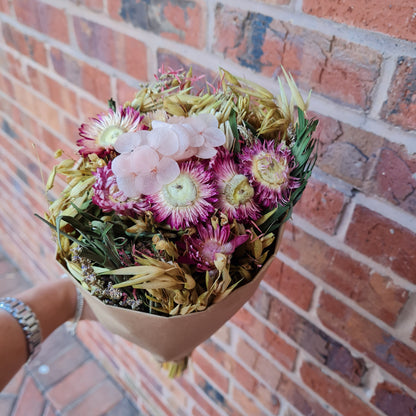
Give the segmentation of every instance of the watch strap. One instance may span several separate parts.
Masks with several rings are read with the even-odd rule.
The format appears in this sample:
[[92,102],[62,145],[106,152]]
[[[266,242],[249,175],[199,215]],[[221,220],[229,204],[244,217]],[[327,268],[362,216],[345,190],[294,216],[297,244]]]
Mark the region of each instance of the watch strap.
[[41,331],[39,321],[34,313],[28,305],[18,299],[11,297],[7,297],[5,298],[0,298],[0,309],[4,310],[14,317],[17,320],[23,331],[27,342],[28,357],[31,358],[38,353],[42,339]]

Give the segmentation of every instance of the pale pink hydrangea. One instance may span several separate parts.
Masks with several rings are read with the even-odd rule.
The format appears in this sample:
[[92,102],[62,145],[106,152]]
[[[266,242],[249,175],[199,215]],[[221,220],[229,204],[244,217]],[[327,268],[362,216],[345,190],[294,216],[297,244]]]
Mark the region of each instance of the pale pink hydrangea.
[[225,135],[218,127],[218,121],[214,115],[210,114],[201,114],[188,117],[172,117],[166,122],[155,120],[152,123],[152,129],[149,137],[151,138],[149,144],[153,147],[176,160],[184,160],[194,156],[204,159],[209,159],[216,155],[216,147],[224,145],[226,140]]
[[153,120],[151,124],[152,129],[126,133],[119,136],[114,145],[115,150],[121,154],[113,160],[113,171],[116,176],[119,188],[129,197],[137,197],[141,194],[148,195],[158,192],[165,185],[176,179],[179,174],[179,167],[177,161],[187,160],[194,156],[204,159],[211,159],[217,152],[215,147],[222,146],[225,142],[225,135],[218,127],[218,120],[211,114],[202,114],[185,118],[181,117],[172,117],[167,121]]
[[178,176],[180,171],[177,162],[172,159],[162,156],[156,151],[148,145],[140,145],[130,152],[121,154],[113,160],[112,169],[116,177],[119,189],[127,196],[135,199],[141,195],[150,195],[160,190],[162,186],[171,182]]

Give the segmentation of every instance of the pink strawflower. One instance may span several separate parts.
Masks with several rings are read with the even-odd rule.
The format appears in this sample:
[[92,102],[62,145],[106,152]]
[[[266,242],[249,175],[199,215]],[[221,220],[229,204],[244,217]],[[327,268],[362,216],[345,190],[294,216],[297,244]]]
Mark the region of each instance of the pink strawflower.
[[289,175],[295,166],[295,160],[289,149],[282,144],[277,145],[272,141],[262,143],[258,141],[253,145],[243,149],[240,158],[243,173],[250,178],[250,181],[254,187],[256,200],[264,207],[273,207],[279,204],[284,204],[288,202],[292,190],[299,187],[300,183],[299,179]]
[[237,247],[246,242],[250,236],[242,235],[232,236],[229,223],[222,226],[218,225],[215,230],[209,222],[205,224],[200,223],[196,227],[196,233],[184,237],[183,241],[185,248],[184,253],[178,260],[184,263],[196,264],[197,270],[202,271],[211,270],[215,269],[216,254],[222,254],[228,256],[232,255]]
[[239,221],[257,220],[260,216],[260,209],[254,199],[254,188],[250,183],[249,178],[241,173],[230,152],[224,148],[221,147],[211,164],[211,168],[214,174],[214,178],[216,183],[218,195],[218,200],[216,207],[227,215],[230,220],[235,219]]
[[122,153],[112,160],[112,169],[116,177],[118,188],[127,196],[133,198],[137,198],[143,195],[149,195],[159,191],[163,185],[170,183],[179,175],[179,167],[176,161],[170,158],[161,156],[156,150],[147,145],[140,145],[133,150],[127,153]]
[[107,113],[99,114],[94,118],[90,118],[88,123],[83,123],[79,129],[79,133],[82,138],[77,141],[77,145],[80,147],[79,152],[83,157],[91,153],[95,153],[99,156],[104,156],[112,150],[115,142],[120,135],[124,133],[139,130],[146,127],[140,123],[143,118],[140,113],[131,107],[124,108],[120,107],[115,112],[110,108]]
[[163,186],[160,191],[149,197],[152,207],[151,209],[157,222],[165,221],[172,227],[176,229],[184,228],[207,220],[214,211],[213,205],[216,201],[216,194],[214,185],[212,183],[212,175],[210,171],[206,170],[206,165],[196,160],[192,160],[181,163],[180,168],[180,173],[175,180]]
[[146,199],[142,197],[136,198],[129,198],[118,188],[116,178],[111,169],[111,161],[109,164],[101,168],[98,168],[94,174],[96,180],[93,186],[94,193],[92,197],[92,202],[103,210],[103,212],[109,212],[114,211],[118,214],[128,216],[142,215],[149,208],[149,204]]

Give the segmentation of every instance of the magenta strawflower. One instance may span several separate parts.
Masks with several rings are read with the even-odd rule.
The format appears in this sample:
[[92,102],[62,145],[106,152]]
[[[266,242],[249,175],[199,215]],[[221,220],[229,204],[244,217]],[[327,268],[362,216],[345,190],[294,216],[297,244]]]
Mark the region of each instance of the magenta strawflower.
[[135,216],[143,214],[147,210],[149,209],[149,204],[145,197],[133,198],[129,198],[118,188],[116,178],[111,169],[111,161],[108,165],[98,169],[94,173],[96,180],[93,186],[94,193],[92,197],[92,202],[103,210],[103,212],[109,212],[114,211],[118,214],[128,216]]
[[156,222],[166,221],[172,227],[176,229],[183,228],[202,222],[206,221],[214,211],[213,203],[216,203],[216,193],[214,185],[212,183],[212,175],[210,171],[206,169],[206,165],[198,161],[193,160],[180,163],[180,172],[176,179],[166,185],[164,185],[160,191],[150,196],[149,200],[152,204],[152,209]]
[[123,108],[121,107],[114,111],[110,108],[107,113],[99,114],[95,118],[90,118],[88,123],[83,123],[79,129],[79,133],[82,138],[77,141],[77,145],[80,147],[79,152],[83,157],[94,152],[99,156],[104,156],[111,151],[116,140],[120,135],[127,132],[131,132],[144,129],[146,126],[139,124],[143,118],[138,111],[131,107]]
[[239,221],[255,220],[259,218],[260,214],[260,210],[254,199],[254,188],[250,183],[248,177],[242,174],[234,160],[232,154],[224,148],[221,148],[211,163],[211,168],[214,174],[218,195],[218,200],[215,206],[226,214],[230,220],[235,219]]
[[222,254],[228,256],[232,255],[236,248],[248,240],[249,235],[242,235],[232,236],[231,229],[229,224],[221,226],[219,225],[214,229],[210,223],[202,224],[197,225],[197,232],[189,236],[185,236],[183,240],[183,244],[185,248],[184,254],[178,259],[185,263],[196,264],[197,270],[202,271],[211,270],[215,269],[216,254]]
[[273,141],[262,143],[259,141],[252,146],[244,148],[240,156],[240,160],[244,174],[248,176],[255,190],[255,195],[258,202],[265,207],[272,207],[278,204],[284,204],[288,202],[291,190],[300,187],[300,180],[290,175],[295,166],[295,160],[289,149],[280,143],[277,147]]

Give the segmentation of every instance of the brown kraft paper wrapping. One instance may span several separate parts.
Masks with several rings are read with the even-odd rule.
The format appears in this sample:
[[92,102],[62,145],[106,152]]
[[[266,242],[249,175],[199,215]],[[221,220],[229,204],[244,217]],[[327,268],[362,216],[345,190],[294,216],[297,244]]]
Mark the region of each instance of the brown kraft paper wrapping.
[[[78,283],[86,301],[92,309],[100,323],[111,332],[120,336],[152,353],[158,361],[177,361],[191,354],[194,348],[206,340],[213,334],[239,310],[249,299],[258,287],[263,277],[275,256],[271,256],[253,280],[235,290],[220,302],[209,306],[206,310],[183,315],[167,317],[106,305],[97,298],[93,296]],[[281,227],[278,233],[275,254],[277,253],[284,227]]]

